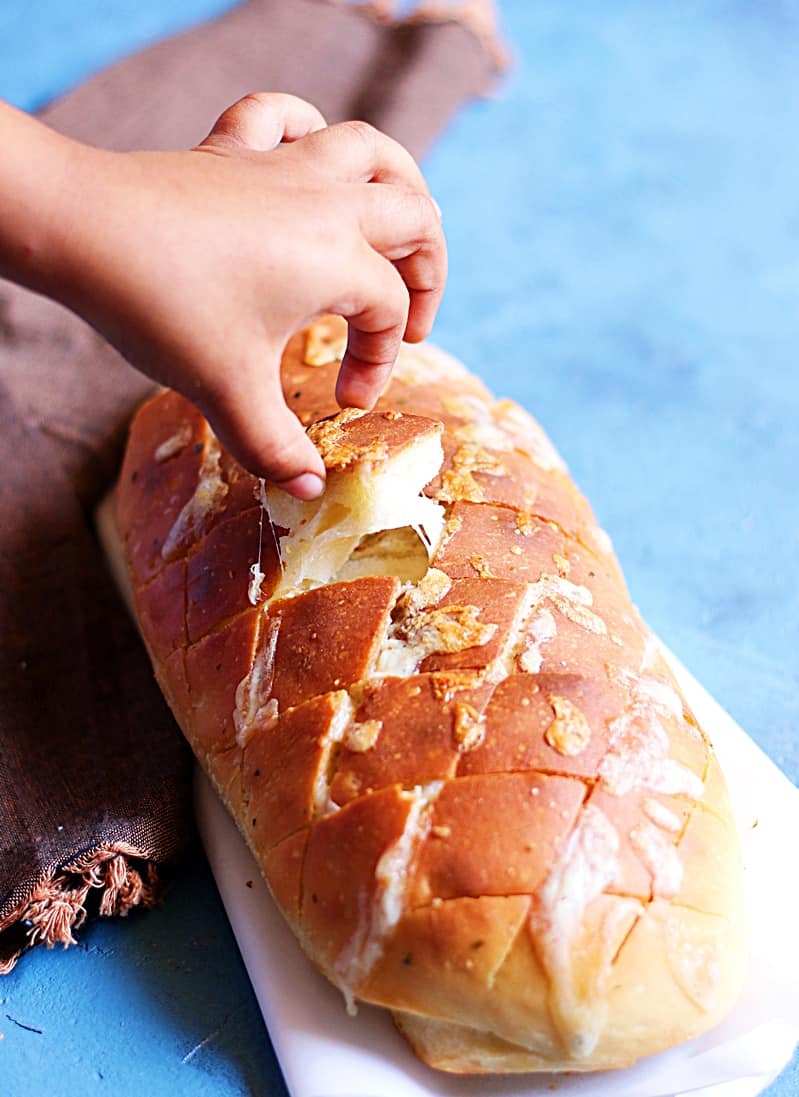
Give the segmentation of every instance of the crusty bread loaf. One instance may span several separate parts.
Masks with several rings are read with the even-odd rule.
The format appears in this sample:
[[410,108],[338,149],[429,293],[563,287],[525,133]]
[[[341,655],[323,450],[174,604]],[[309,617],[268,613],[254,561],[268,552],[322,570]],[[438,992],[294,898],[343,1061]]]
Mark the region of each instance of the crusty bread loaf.
[[319,447],[329,471],[323,500],[303,504],[257,482],[224,453],[199,413],[175,393],[162,392],[141,408],[134,421],[117,491],[117,521],[141,629],[162,688],[187,737],[252,849],[276,900],[307,953],[347,997],[387,1006],[417,1053],[432,1066],[459,1073],[617,1068],[705,1031],[729,1011],[741,984],[745,954],[738,842],[719,765],[627,594],[611,545],[540,429],[519,406],[492,397],[463,367],[432,347],[403,348],[391,384],[374,413],[339,412],[333,395],[345,326],[327,318],[291,340],[282,364],[285,396]]

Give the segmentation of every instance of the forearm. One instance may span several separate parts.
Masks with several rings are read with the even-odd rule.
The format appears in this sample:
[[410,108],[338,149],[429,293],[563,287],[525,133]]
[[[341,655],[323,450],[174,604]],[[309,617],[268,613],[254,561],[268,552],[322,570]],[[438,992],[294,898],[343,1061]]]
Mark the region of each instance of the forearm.
[[58,283],[68,225],[75,213],[74,196],[80,187],[79,168],[82,147],[20,111],[0,102],[0,270],[0,275],[36,291],[60,298]]

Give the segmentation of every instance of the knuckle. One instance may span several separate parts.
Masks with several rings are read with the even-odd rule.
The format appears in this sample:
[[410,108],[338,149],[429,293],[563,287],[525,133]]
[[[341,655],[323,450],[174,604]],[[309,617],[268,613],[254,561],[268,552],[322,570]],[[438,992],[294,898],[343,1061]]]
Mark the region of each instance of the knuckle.
[[370,373],[375,370],[391,366],[395,360],[401,339],[402,331],[402,326],[393,324],[389,327],[378,331],[360,333],[358,338],[354,342],[353,351],[358,363],[360,373],[365,368]]
[[408,288],[404,280],[398,271],[392,267],[391,292],[391,306],[394,313],[398,316],[403,317],[407,314],[409,307],[409,293]]
[[416,211],[419,217],[420,224],[423,230],[425,239],[432,240],[438,238],[441,234],[441,226],[434,202],[429,194],[415,190],[413,194],[413,200],[416,204]]
[[260,92],[250,92],[245,95],[237,102],[236,106],[243,111],[254,113],[259,112],[270,107],[275,106],[275,97],[272,93]]
[[342,123],[342,132],[347,135],[350,139],[360,142],[365,145],[370,152],[373,152],[377,147],[379,136],[379,131],[371,124],[362,120],[353,120]]
[[401,274],[393,264],[387,260],[381,258],[382,276],[379,280],[375,279],[375,289],[379,288],[375,295],[376,303],[382,306],[382,311],[393,318],[384,325],[387,327],[394,322],[393,317],[398,316],[409,308],[409,296],[407,287]]
[[[267,110],[267,104],[263,102],[260,93],[249,93],[235,102],[224,111],[215,124],[214,132],[237,145],[244,144],[244,136],[251,122],[253,122]],[[264,93],[264,99],[269,97]]]
[[407,227],[408,243],[415,242],[419,244],[431,245],[443,242],[443,233],[433,200],[426,192],[414,188],[396,186],[386,193],[387,200],[393,197],[396,214]]
[[277,110],[286,111],[297,108],[318,114],[318,110],[313,104],[299,96],[285,92],[254,91],[246,94],[239,102],[247,104],[251,107],[256,107],[260,109],[266,108]]

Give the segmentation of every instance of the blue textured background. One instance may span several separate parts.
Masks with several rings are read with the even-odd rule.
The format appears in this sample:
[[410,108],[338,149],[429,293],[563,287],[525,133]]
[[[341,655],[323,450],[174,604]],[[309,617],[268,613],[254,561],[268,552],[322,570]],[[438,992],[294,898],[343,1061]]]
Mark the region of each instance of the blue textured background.
[[[514,396],[533,410],[557,443],[614,539],[635,599],[651,625],[795,782],[799,779],[799,596],[794,576],[799,538],[796,472],[799,467],[799,301],[799,2],[710,0],[672,4],[505,0],[504,17],[517,65],[497,96],[463,112],[425,167],[443,211],[451,252],[451,280],[435,337],[482,373],[496,391]],[[0,1097],[85,1094],[280,1097],[284,1093],[255,1003],[204,860],[198,853],[182,865],[164,910],[86,929],[78,947],[65,953],[32,952],[0,985]],[[0,4],[0,95],[30,110],[128,50],[231,6],[218,0],[84,0],[79,6],[56,0],[3,0]],[[799,1095],[799,1058],[768,1096]]]

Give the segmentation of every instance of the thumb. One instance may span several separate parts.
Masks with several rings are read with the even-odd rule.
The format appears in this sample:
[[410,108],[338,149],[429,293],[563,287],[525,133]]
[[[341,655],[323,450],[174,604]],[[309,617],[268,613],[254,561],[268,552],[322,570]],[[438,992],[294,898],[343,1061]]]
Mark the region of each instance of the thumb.
[[206,415],[220,442],[239,463],[254,475],[274,483],[291,495],[304,500],[316,498],[324,491],[326,472],[321,456],[306,434],[299,420],[287,407],[281,391],[271,386],[259,384],[254,392],[244,392],[244,386],[237,384],[234,392],[228,393],[210,403]]
[[326,127],[325,119],[313,105],[298,97],[283,93],[251,93],[230,106],[220,117],[199,148],[218,147],[224,148],[243,147],[258,152],[269,152],[283,142],[291,142]]

